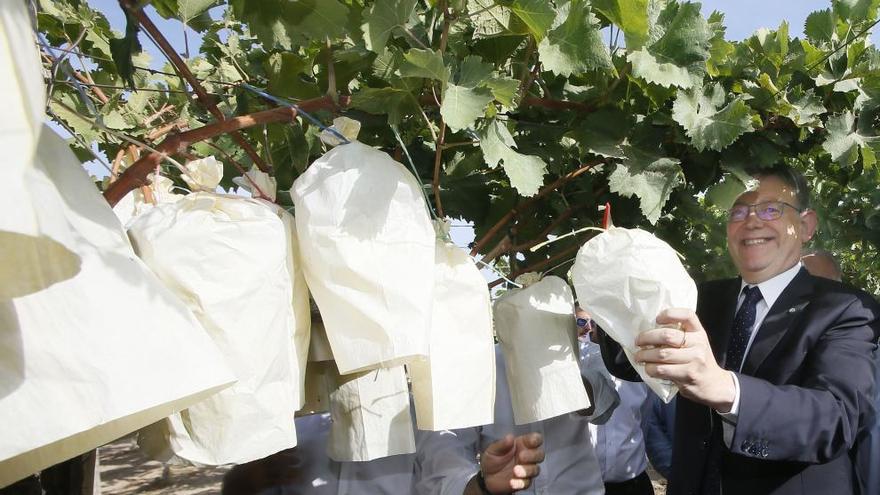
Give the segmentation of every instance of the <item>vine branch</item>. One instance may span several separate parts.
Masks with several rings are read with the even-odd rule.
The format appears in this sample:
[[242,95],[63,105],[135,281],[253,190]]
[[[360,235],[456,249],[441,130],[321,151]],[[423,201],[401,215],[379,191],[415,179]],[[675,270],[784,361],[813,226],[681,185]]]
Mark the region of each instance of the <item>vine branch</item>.
[[561,177],[552,183],[542,188],[536,195],[525,200],[514,207],[499,220],[496,224],[492,226],[480,240],[476,242],[470,253],[471,256],[476,256],[497,233],[504,226],[520,213],[530,208],[537,202],[544,197],[578,176],[590,170],[598,164],[604,163],[603,159],[595,159],[583,165],[579,168]]
[[[278,107],[217,122],[192,130],[170,136],[156,146],[155,151],[141,157],[123,172],[116,181],[108,186],[104,193],[105,199],[114,207],[127,193],[136,188],[149,184],[147,177],[156,167],[165,156],[183,151],[192,144],[224,134],[231,133],[256,125],[277,122],[290,122],[296,117],[297,111],[291,107]],[[324,108],[332,108],[336,105],[329,96],[301,102],[298,106],[306,112]],[[340,103],[348,105],[348,97],[342,97]]]
[[[161,32],[143,11],[142,6],[131,0],[119,0],[121,7],[132,14],[153,39],[177,71],[187,82],[196,94],[198,99],[213,116],[219,121],[223,121],[227,118],[219,109],[214,101],[167,40]],[[271,169],[237,130],[230,135],[240,145],[251,158],[256,166],[263,172],[271,173]]]

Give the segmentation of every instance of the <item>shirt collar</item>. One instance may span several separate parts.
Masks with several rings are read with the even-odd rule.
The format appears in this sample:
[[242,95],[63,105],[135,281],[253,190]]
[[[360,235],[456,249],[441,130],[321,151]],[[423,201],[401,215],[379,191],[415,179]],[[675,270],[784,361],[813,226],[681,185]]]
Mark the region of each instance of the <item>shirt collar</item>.
[[[759,289],[764,300],[768,307],[772,307],[775,302],[784,290],[795,277],[802,267],[802,263],[800,261],[787,270],[767,280],[756,285]],[[741,279],[740,295],[744,287],[752,285],[747,283]]]

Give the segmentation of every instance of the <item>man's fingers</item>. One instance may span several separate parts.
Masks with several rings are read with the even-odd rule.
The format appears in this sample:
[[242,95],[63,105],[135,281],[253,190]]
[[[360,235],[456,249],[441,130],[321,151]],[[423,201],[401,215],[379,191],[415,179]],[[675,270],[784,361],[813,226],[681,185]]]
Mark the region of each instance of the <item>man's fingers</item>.
[[645,365],[645,370],[648,375],[656,378],[669,380],[678,384],[694,382],[694,378],[692,372],[692,367],[688,364],[660,364],[647,362]]
[[695,358],[695,353],[693,348],[686,347],[681,349],[672,347],[655,347],[648,349],[643,349],[636,352],[635,357],[636,362],[643,363],[674,364],[683,364],[691,362]]
[[636,345],[640,347],[649,346],[656,346],[673,347],[677,348],[683,344],[687,343],[687,337],[683,331],[677,328],[657,328],[641,332],[636,339]]
[[540,467],[536,464],[528,464],[524,465],[520,464],[514,465],[513,472],[514,476],[518,478],[533,478],[537,476],[540,471]]
[[523,464],[535,464],[539,463],[543,461],[545,456],[544,449],[542,448],[538,448],[534,449],[521,449],[517,451],[516,456],[516,462]]
[[531,479],[521,479],[515,478],[510,480],[510,486],[511,490],[516,491],[523,490],[529,487],[531,483]]
[[522,446],[528,449],[532,449],[540,447],[543,443],[543,437],[540,433],[532,432],[533,433],[524,434],[517,438],[520,442]]
[[514,447],[514,437],[512,434],[508,434],[503,438],[490,444],[485,450],[486,454],[502,457],[510,454]]
[[690,331],[699,331],[703,329],[694,311],[684,308],[669,308],[660,312],[656,319],[657,325],[668,325],[673,326],[680,325],[681,330]]

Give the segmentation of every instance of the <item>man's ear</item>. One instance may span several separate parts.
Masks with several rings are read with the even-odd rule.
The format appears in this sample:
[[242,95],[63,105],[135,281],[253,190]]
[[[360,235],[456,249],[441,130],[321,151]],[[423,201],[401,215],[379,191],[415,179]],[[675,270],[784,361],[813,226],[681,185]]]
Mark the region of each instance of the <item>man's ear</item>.
[[800,218],[802,230],[801,231],[801,241],[805,243],[812,239],[816,231],[818,223],[818,217],[815,211],[811,209],[809,209],[800,213]]

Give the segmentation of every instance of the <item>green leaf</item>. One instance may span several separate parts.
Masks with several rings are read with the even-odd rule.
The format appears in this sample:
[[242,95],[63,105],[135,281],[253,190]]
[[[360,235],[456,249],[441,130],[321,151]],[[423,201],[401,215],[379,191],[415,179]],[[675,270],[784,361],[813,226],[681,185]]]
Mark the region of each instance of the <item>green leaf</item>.
[[627,113],[615,108],[603,108],[588,115],[581,124],[569,133],[578,143],[587,152],[606,157],[624,158],[625,154],[622,147],[632,128],[632,117]]
[[514,0],[511,6],[512,12],[527,26],[529,31],[537,41],[541,41],[552,25],[556,17],[556,12],[551,3],[544,0]]
[[487,86],[491,89],[494,98],[504,106],[509,107],[513,106],[519,87],[519,81],[509,78],[492,78],[487,82]]
[[734,174],[728,174],[721,182],[714,185],[709,188],[706,194],[706,198],[709,203],[714,205],[723,210],[728,210],[739,196],[746,190],[745,184]]
[[702,78],[691,73],[688,68],[676,65],[672,63],[665,63],[659,62],[657,58],[645,49],[633,51],[628,53],[628,59],[632,65],[633,75],[642,79],[650,83],[656,84],[666,88],[676,86],[684,89],[688,89],[698,85]]
[[460,130],[472,127],[477,118],[484,116],[486,107],[493,99],[491,92],[484,88],[473,89],[450,84],[444,93],[440,111],[444,121],[452,131],[456,132]]
[[[825,127],[828,132],[828,137],[822,145],[823,149],[830,154],[833,160],[846,167],[850,167],[858,161],[859,153],[862,148],[869,147],[875,151],[880,150],[880,136],[872,135],[867,135],[855,127],[856,119],[852,112],[847,111],[840,114],[829,117]],[[869,153],[869,160],[873,157],[874,153]]]
[[382,51],[386,45],[390,36],[395,29],[405,26],[410,19],[416,4],[416,0],[377,0],[364,16],[364,23],[361,27],[366,45],[369,50],[378,53]]
[[791,110],[788,115],[796,125],[811,125],[818,123],[820,115],[826,112],[825,108],[820,97],[814,94],[814,90],[810,89],[802,94],[796,96],[791,103]]
[[648,17],[647,12],[648,0],[593,0],[592,4],[593,8],[600,12],[624,32],[626,47],[631,50],[636,50],[645,44],[648,34]]
[[645,48],[629,52],[628,59],[633,65],[633,74],[650,82],[667,87],[673,85],[685,88],[694,87],[696,82],[701,80],[706,71],[706,62],[710,56],[711,39],[713,35],[706,20],[700,15],[699,4],[686,3],[682,4],[672,1],[656,13],[656,9],[661,3],[653,3],[649,4],[654,11],[648,13],[652,21],[649,30],[649,41]]
[[230,0],[230,5],[236,17],[247,23],[250,29],[269,51],[279,45],[286,50],[292,50],[295,43],[301,43],[340,36],[344,33],[348,12],[348,8],[335,0]]
[[400,74],[404,77],[413,77],[433,79],[440,81],[445,85],[449,78],[449,70],[444,64],[443,58],[439,51],[416,49],[412,49],[404,54],[404,61],[400,66]]
[[473,88],[487,84],[493,73],[493,66],[483,62],[481,57],[477,56],[466,56],[461,64],[456,80],[456,84],[462,87]]
[[609,190],[625,197],[638,197],[641,211],[651,224],[656,224],[660,217],[664,206],[668,200],[674,188],[680,184],[682,176],[679,160],[670,158],[647,154],[643,156],[648,163],[628,161],[618,165],[608,178]]
[[496,119],[489,123],[481,134],[480,146],[487,164],[494,169],[501,162],[511,185],[523,196],[532,196],[536,194],[543,183],[543,177],[547,172],[546,164],[540,157],[521,154],[513,149],[516,144],[512,136],[504,124]]
[[673,119],[684,127],[694,146],[699,150],[709,149],[720,150],[731,144],[741,135],[751,129],[751,121],[749,108],[739,96],[725,106],[725,91],[720,84],[713,84],[702,90],[680,91],[673,106]]
[[126,32],[124,37],[120,39],[113,38],[109,41],[112,58],[119,76],[125,81],[129,88],[134,88],[134,70],[133,56],[141,51],[142,49],[138,39],[139,25],[137,20],[126,11]]
[[824,43],[832,41],[835,33],[835,19],[831,9],[826,9],[813,12],[806,19],[804,27],[804,32],[808,39],[813,42]]
[[609,51],[602,39],[596,19],[587,11],[583,0],[573,0],[570,4],[569,15],[563,23],[549,32],[539,44],[538,49],[540,59],[546,69],[563,76],[569,76],[573,73],[578,73],[597,70],[614,70]]
[[388,124],[395,125],[400,123],[405,116],[418,113],[419,109],[418,104],[413,95],[409,91],[388,87],[386,88],[364,88],[352,95],[351,107],[375,114],[388,114]]
[[873,20],[876,18],[878,6],[880,6],[880,1],[876,0],[833,0],[832,4],[835,12],[843,18],[854,22],[858,22],[868,20]]
[[473,39],[481,39],[494,37],[502,35],[529,35],[529,28],[513,14],[510,8],[502,5],[497,5],[494,0],[468,0],[468,15],[474,27]]
[[272,95],[302,99],[317,97],[321,94],[321,89],[311,80],[314,63],[313,57],[302,57],[292,52],[282,52],[271,55],[268,59],[266,65],[266,74],[268,78],[268,85],[267,89]]

